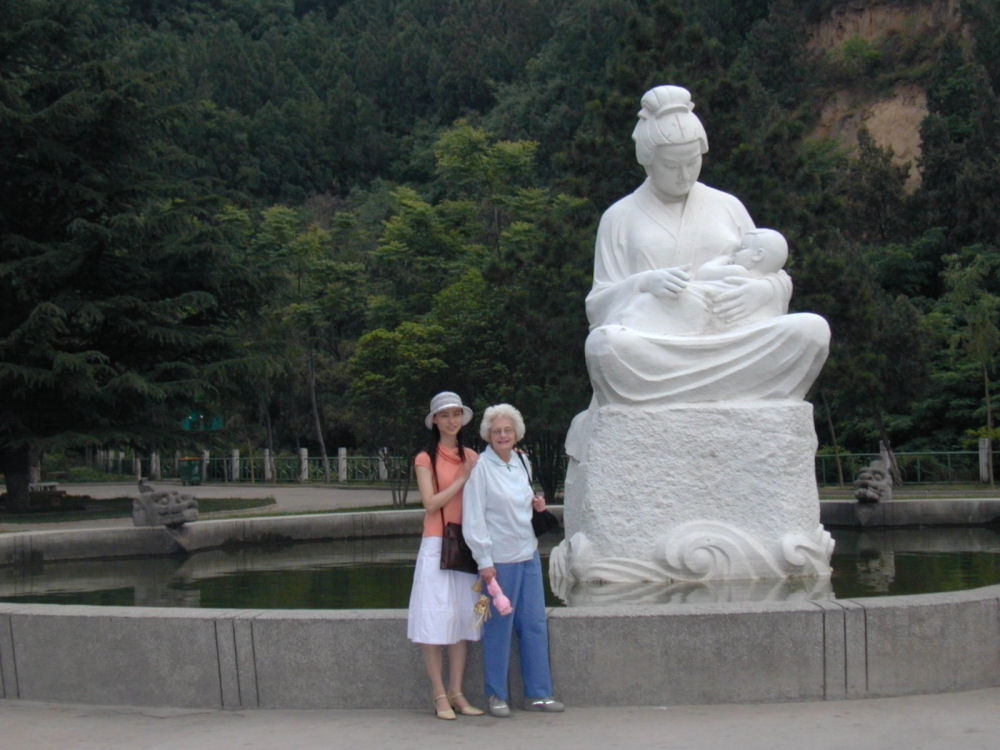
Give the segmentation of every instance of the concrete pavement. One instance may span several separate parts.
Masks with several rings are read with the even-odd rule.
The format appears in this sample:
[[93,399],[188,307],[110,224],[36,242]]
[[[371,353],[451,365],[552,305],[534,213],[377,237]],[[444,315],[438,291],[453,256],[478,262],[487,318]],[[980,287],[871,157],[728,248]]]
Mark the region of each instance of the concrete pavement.
[[[392,501],[391,490],[383,488],[351,487],[317,484],[209,483],[186,486],[175,480],[148,482],[157,489],[174,489],[198,498],[275,498],[276,505],[250,510],[274,513],[310,512],[382,505],[390,505]],[[88,495],[96,499],[104,499],[118,497],[137,497],[139,493],[136,482],[94,483],[60,484],[59,488],[72,495]],[[409,493],[408,500],[415,508],[420,496],[413,490]]]
[[[175,480],[149,482],[155,489],[174,490],[200,498],[275,498],[275,504],[239,510],[239,516],[308,513],[392,505],[391,490],[382,488],[352,487],[347,488],[329,485],[218,483],[185,486]],[[131,516],[117,518],[53,523],[44,521],[17,523],[0,523],[0,532],[39,530],[58,530],[72,528],[95,528],[133,526]],[[113,482],[109,483],[61,483],[58,488],[71,495],[86,495],[98,500],[122,497],[138,497],[139,491],[136,482]],[[233,510],[199,514],[202,520],[234,516]],[[407,498],[409,508],[419,508],[419,494],[412,489]]]
[[597,748],[669,748],[673,750],[845,750],[886,750],[893,747],[909,750],[993,750],[1000,745],[1000,688],[961,693],[884,699],[778,704],[567,709],[564,714],[543,715],[516,711],[510,719],[462,717],[452,723],[435,719],[429,710],[282,710],[216,711],[65,705],[0,700],[2,746],[11,750],[30,748],[95,749],[122,748],[167,749],[290,748],[386,748],[411,750],[453,748],[476,750],[543,747],[551,750]]

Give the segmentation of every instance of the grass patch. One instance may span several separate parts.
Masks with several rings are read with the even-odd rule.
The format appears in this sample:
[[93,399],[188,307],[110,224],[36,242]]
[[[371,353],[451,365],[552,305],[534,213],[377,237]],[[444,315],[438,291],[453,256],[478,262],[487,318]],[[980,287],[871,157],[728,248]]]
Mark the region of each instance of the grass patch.
[[267,497],[265,498],[214,498],[198,499],[199,508],[199,512],[237,511],[252,508],[257,508],[276,504],[274,497]]
[[[256,513],[243,513],[235,511],[220,518],[231,519],[258,518],[264,515],[271,517],[288,516],[321,515],[368,512],[379,512],[401,510],[409,510],[422,509],[422,505],[411,503],[404,506],[392,505],[363,506],[347,508],[333,508],[317,510],[278,511],[266,514]],[[217,516],[215,520],[220,520]]]

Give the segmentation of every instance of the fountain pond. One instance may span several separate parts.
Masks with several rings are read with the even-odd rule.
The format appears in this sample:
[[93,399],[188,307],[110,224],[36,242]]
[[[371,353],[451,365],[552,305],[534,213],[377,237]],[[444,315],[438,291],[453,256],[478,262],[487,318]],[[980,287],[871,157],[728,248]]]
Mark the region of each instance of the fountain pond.
[[[407,606],[418,537],[413,535],[229,547],[182,555],[46,562],[10,565],[0,569],[0,601],[14,603],[90,604],[95,605],[253,609],[399,609]],[[837,543],[831,580],[660,584],[578,584],[570,590],[554,592],[546,585],[547,604],[554,606],[685,603],[812,599],[842,599],[962,590],[1000,583],[1000,529],[979,526],[866,530],[840,528],[832,530]],[[562,537],[548,534],[540,540],[543,559]]]

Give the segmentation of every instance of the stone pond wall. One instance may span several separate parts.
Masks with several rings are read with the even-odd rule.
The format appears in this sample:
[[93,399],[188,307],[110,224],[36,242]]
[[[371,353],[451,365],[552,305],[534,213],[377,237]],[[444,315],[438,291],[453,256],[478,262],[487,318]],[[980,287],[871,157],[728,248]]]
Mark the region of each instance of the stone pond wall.
[[[652,705],[840,699],[954,691],[1000,685],[1000,585],[962,592],[848,600],[554,608],[549,611],[552,662],[558,697],[570,705]],[[401,610],[232,610],[0,604],[0,698],[80,703],[215,708],[428,708],[424,669],[419,650],[405,640],[406,612]],[[236,540],[412,533],[419,525],[420,510],[192,523],[182,535],[191,549]],[[121,529],[80,532],[34,532],[0,537],[0,562],[116,554],[169,553],[178,540],[164,529]],[[465,689],[471,700],[483,702],[479,647],[472,647]],[[515,663],[513,695],[520,694]]]

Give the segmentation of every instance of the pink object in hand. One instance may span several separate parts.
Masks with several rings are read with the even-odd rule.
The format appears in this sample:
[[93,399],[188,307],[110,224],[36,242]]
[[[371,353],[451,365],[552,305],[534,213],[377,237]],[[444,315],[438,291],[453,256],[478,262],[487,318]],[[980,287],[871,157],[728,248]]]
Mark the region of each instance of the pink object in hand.
[[493,605],[499,613],[504,616],[512,613],[512,606],[508,597],[503,592],[496,578],[492,578],[489,582],[487,586],[488,591],[493,599]]

